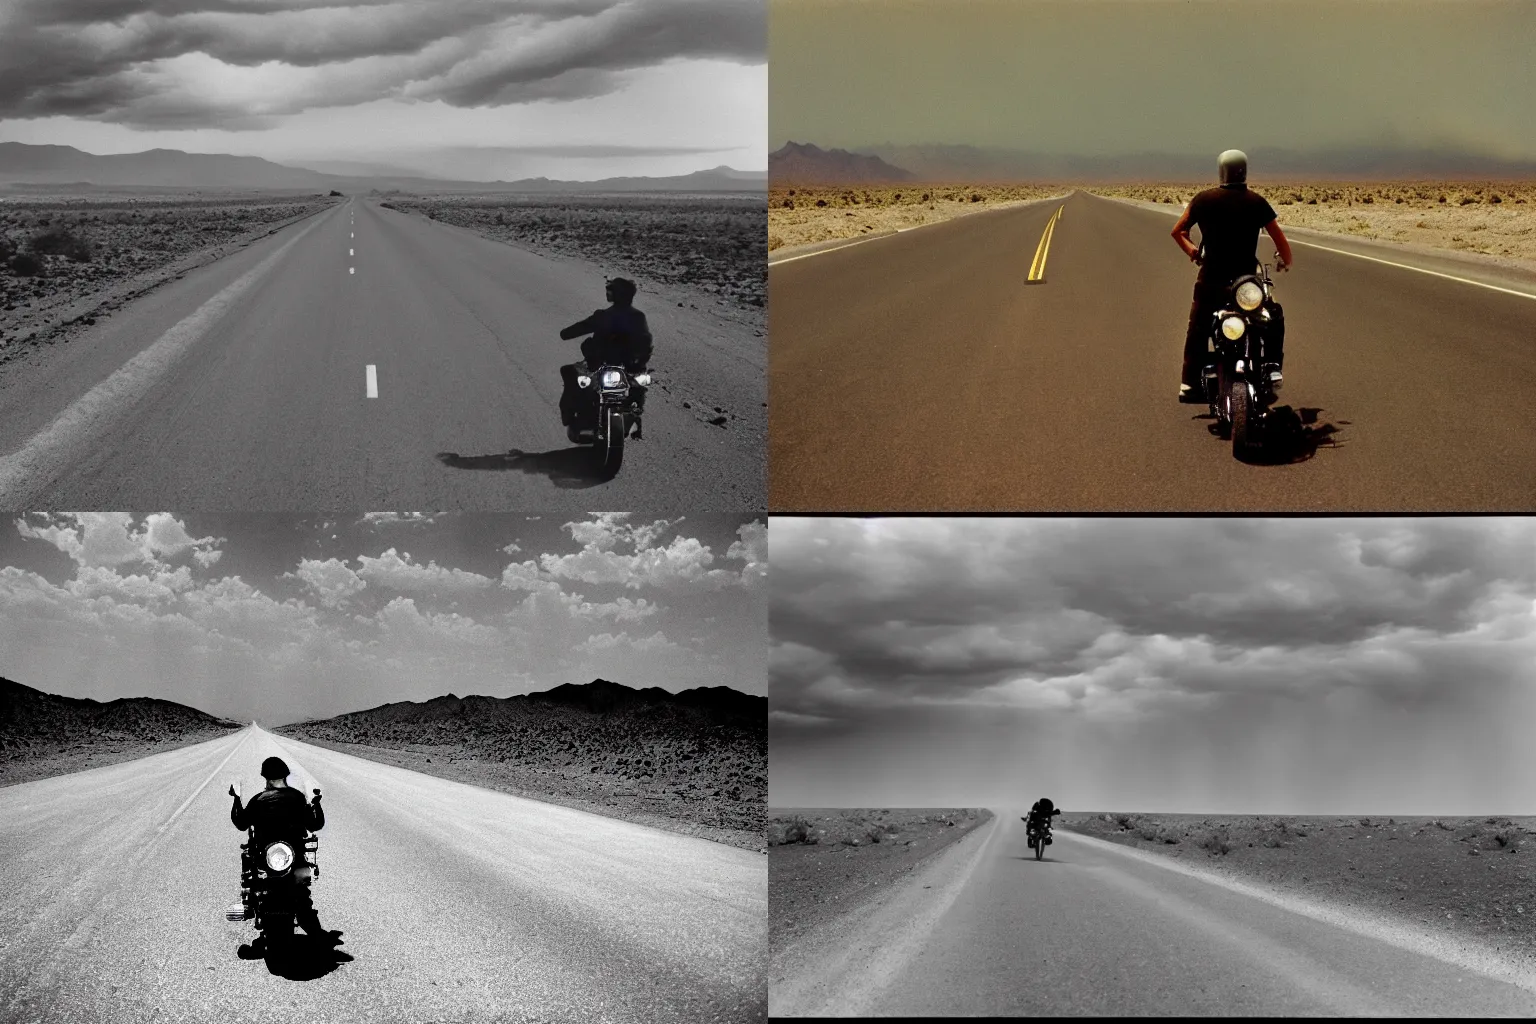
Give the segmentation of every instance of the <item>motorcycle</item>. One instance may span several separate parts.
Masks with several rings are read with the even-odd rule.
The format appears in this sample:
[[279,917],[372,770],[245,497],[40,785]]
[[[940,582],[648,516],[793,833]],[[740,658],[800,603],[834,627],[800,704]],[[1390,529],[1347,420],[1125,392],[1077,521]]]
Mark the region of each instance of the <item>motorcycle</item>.
[[1257,454],[1263,447],[1265,423],[1277,398],[1277,386],[1269,377],[1265,350],[1266,330],[1271,320],[1272,282],[1268,264],[1258,263],[1256,272],[1238,278],[1228,290],[1228,301],[1212,316],[1210,363],[1203,368],[1202,379],[1206,398],[1222,439],[1232,441],[1234,457],[1242,461]]
[[576,381],[583,397],[582,417],[570,431],[570,437],[576,444],[592,444],[595,468],[603,479],[612,479],[618,472],[622,463],[625,441],[633,428],[637,440],[643,437],[636,390],[650,386],[652,378],[649,372],[630,373],[625,366],[614,364],[602,364],[592,374],[577,374]]
[[[278,953],[294,940],[298,908],[307,902],[302,898],[320,874],[318,859],[318,836],[306,831],[298,846],[286,840],[278,840],[258,845],[254,828],[249,831],[247,843],[241,843],[241,900],[226,911],[226,920],[233,922],[253,921],[268,955]],[[312,792],[317,799],[321,791],[317,788]]]
[[1028,818],[1021,818],[1027,825],[1026,831],[1029,848],[1035,852],[1036,860],[1039,861],[1043,859],[1044,846],[1052,844],[1050,819],[1045,820],[1032,824]]

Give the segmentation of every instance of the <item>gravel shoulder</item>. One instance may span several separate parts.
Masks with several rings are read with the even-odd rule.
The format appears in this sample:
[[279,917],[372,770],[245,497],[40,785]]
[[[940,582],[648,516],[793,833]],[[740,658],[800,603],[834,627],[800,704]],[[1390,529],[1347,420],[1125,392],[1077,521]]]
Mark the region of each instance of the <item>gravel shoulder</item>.
[[1395,919],[1457,939],[1472,939],[1528,966],[1536,966],[1536,880],[1536,817],[1396,818],[1389,817],[1166,815],[1114,813],[1062,814],[1058,828],[1187,862],[1241,880],[1321,903]]
[[769,809],[769,952],[772,956],[811,933],[862,908],[993,817],[992,812],[982,809],[889,808],[871,809]]
[[514,763],[486,761],[465,754],[460,746],[445,745],[392,748],[319,739],[305,731],[293,733],[304,742],[365,759],[513,795],[755,851],[763,850],[762,832],[712,823],[708,805],[682,802],[672,794],[616,784],[614,780],[581,766],[566,771],[556,767],[540,769]]

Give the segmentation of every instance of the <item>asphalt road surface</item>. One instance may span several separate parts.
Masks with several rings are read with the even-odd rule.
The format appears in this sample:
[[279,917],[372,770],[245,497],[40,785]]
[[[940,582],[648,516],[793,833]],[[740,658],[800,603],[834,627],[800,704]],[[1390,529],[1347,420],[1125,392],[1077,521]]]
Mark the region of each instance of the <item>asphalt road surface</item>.
[[[1296,268],[1276,277],[1276,297],[1287,313],[1286,380],[1280,403],[1294,409],[1305,435],[1261,464],[1241,464],[1211,431],[1206,407],[1177,404],[1179,369],[1195,271],[1169,238],[1173,216],[1077,191],[1064,200],[980,214],[778,264],[770,269],[770,506],[776,511],[1513,511],[1536,511],[1536,275],[1506,274],[1516,295],[1302,244],[1295,245]],[[1325,243],[1458,276],[1488,276],[1450,257],[1409,255],[1387,247],[1332,240]],[[1060,208],[1041,285],[1024,283],[1049,218]]]
[[[763,1019],[766,1000],[766,858],[756,853],[442,780],[247,729],[227,738],[126,763],[0,789],[0,1019],[11,1021],[693,1021]],[[251,925],[225,922],[223,910],[238,899],[240,833],[229,823],[227,785],[238,776],[248,799],[261,785],[259,761],[275,752],[289,762],[295,783],[322,787],[327,816],[313,898],[325,927],[344,931],[348,962],[271,970],[265,961],[239,959],[236,948],[256,935]]]
[[1164,1015],[1418,1015],[1530,1017],[1536,1010],[1536,994],[1506,981],[1192,877],[1108,843],[1058,832],[1045,860],[1036,862],[1015,814],[978,829],[868,914],[850,916],[835,934],[810,935],[777,957],[770,976],[771,1015]]
[[579,261],[544,258],[461,229],[352,198],[144,296],[82,335],[0,380],[0,500],[7,507],[187,507],[282,511],[351,508],[413,508],[482,510],[586,508],[598,496],[610,507],[756,509],[765,502],[766,342],[745,325],[644,290],[636,301],[652,323],[657,384],[648,397],[644,440],[630,444],[618,479],[604,483],[592,475],[588,449],[569,444],[558,416],[559,365],[580,358],[578,341],[561,341],[558,332],[604,304],[601,268]]

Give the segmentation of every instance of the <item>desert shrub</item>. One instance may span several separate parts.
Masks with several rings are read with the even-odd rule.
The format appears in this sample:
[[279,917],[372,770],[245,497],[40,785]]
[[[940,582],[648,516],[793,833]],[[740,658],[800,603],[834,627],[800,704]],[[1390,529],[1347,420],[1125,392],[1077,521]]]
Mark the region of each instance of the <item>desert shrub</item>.
[[984,201],[982,196],[976,193],[972,193],[970,197],[970,203],[976,203]]
[[1488,201],[1491,203],[1498,204],[1503,202],[1502,198],[1499,194],[1495,194],[1490,197]]
[[1475,203],[1478,201],[1475,197],[1469,196],[1462,196],[1459,200],[1458,204],[1463,206]]
[[28,253],[21,253],[12,257],[9,264],[12,274],[18,277],[28,277],[39,276],[43,274],[44,266],[41,260],[37,257]]
[[1133,817],[1127,814],[1116,814],[1114,820],[1122,829],[1129,829],[1132,827]]
[[1200,836],[1197,842],[1198,847],[1213,855],[1225,855],[1229,853],[1231,848],[1227,838],[1224,834],[1217,832],[1209,832]]
[[91,260],[93,253],[92,248],[88,240],[65,229],[61,228],[34,235],[28,244],[29,251],[39,255],[62,255],[74,262],[85,262]]

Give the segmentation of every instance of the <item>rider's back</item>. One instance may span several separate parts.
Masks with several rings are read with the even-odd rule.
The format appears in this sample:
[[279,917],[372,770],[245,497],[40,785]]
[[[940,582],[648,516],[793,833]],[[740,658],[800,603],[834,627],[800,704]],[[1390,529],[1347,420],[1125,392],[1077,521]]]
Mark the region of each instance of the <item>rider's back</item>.
[[318,808],[312,808],[301,792],[289,787],[264,790],[254,795],[240,813],[237,826],[243,828],[255,828],[257,840],[263,842],[280,839],[299,840],[305,832],[315,830],[323,825],[323,819],[319,819]]
[[641,367],[648,364],[652,349],[652,339],[644,313],[631,306],[614,305],[594,312],[584,323],[590,327],[594,341],[606,358],[621,360],[631,366]]
[[1254,270],[1259,232],[1276,217],[1273,207],[1263,196],[1245,187],[1215,187],[1200,192],[1189,203],[1190,220],[1199,227],[1204,252],[1199,279],[1212,284],[1226,284]]

